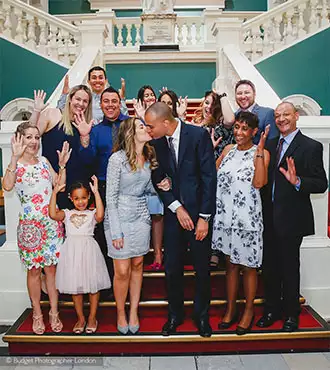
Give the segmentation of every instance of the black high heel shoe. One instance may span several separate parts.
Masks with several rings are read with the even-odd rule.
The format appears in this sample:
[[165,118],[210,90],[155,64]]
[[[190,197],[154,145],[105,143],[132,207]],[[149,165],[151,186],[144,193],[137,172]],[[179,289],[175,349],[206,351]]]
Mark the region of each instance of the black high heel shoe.
[[228,322],[223,321],[218,324],[218,328],[221,329],[228,329],[234,324],[238,321],[239,317],[239,313],[237,310],[234,315],[230,321]]
[[238,325],[236,329],[236,334],[239,335],[244,335],[250,332],[252,328],[254,321],[255,316],[253,315],[250,323],[248,327],[246,328],[244,328]]

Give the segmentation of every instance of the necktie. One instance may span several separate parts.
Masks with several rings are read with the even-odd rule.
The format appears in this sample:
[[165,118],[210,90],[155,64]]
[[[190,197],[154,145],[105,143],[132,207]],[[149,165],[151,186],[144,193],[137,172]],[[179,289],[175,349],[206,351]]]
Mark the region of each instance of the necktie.
[[116,143],[118,136],[119,126],[116,125],[116,123],[112,123],[111,127],[112,129],[112,144],[113,148]]
[[172,160],[174,165],[174,168],[176,171],[177,167],[177,163],[175,150],[173,142],[173,137],[169,137],[168,139],[168,143],[169,147]]
[[285,141],[284,138],[281,138],[279,141],[279,142],[276,149],[276,166],[278,166],[280,161],[281,155],[282,150],[284,141]]

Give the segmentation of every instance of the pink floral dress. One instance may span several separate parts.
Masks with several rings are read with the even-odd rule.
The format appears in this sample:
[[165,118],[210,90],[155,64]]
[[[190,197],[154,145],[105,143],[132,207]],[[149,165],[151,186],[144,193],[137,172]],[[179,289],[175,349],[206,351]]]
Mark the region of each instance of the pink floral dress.
[[49,165],[45,158],[41,157],[36,165],[25,165],[18,162],[16,173],[17,174],[15,188],[21,204],[21,208],[19,216],[19,222],[17,230],[17,239],[20,257],[24,266],[28,269],[43,267],[57,264],[59,256],[59,249],[64,239],[64,231],[62,222],[58,222],[50,219],[48,212],[48,207],[50,198],[52,191],[52,178]]

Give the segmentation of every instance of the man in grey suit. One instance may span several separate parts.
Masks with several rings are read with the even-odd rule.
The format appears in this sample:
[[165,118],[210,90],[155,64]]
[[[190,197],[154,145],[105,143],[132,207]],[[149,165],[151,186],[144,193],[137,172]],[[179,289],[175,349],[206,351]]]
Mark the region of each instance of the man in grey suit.
[[238,110],[236,113],[237,114],[241,111],[248,111],[258,116],[259,122],[259,127],[258,131],[253,140],[254,144],[258,144],[261,136],[261,133],[264,132],[267,125],[270,125],[270,129],[267,140],[277,137],[279,134],[275,121],[274,114],[274,110],[271,108],[260,106],[255,102],[256,93],[256,89],[254,84],[249,80],[241,80],[236,83],[235,90],[235,94],[236,102],[240,108]]

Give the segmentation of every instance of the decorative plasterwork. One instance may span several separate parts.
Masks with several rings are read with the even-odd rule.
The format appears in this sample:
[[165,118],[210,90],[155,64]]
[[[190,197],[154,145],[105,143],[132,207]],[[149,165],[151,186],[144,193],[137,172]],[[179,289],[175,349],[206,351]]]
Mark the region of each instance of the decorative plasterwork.
[[300,115],[305,116],[320,116],[322,108],[321,107],[315,100],[308,96],[301,94],[293,94],[283,99],[283,101],[288,101],[292,103],[297,109]]
[[7,103],[2,109],[0,113],[0,117],[2,121],[18,121],[30,119],[29,118],[33,110],[33,100],[28,98],[17,98]]

